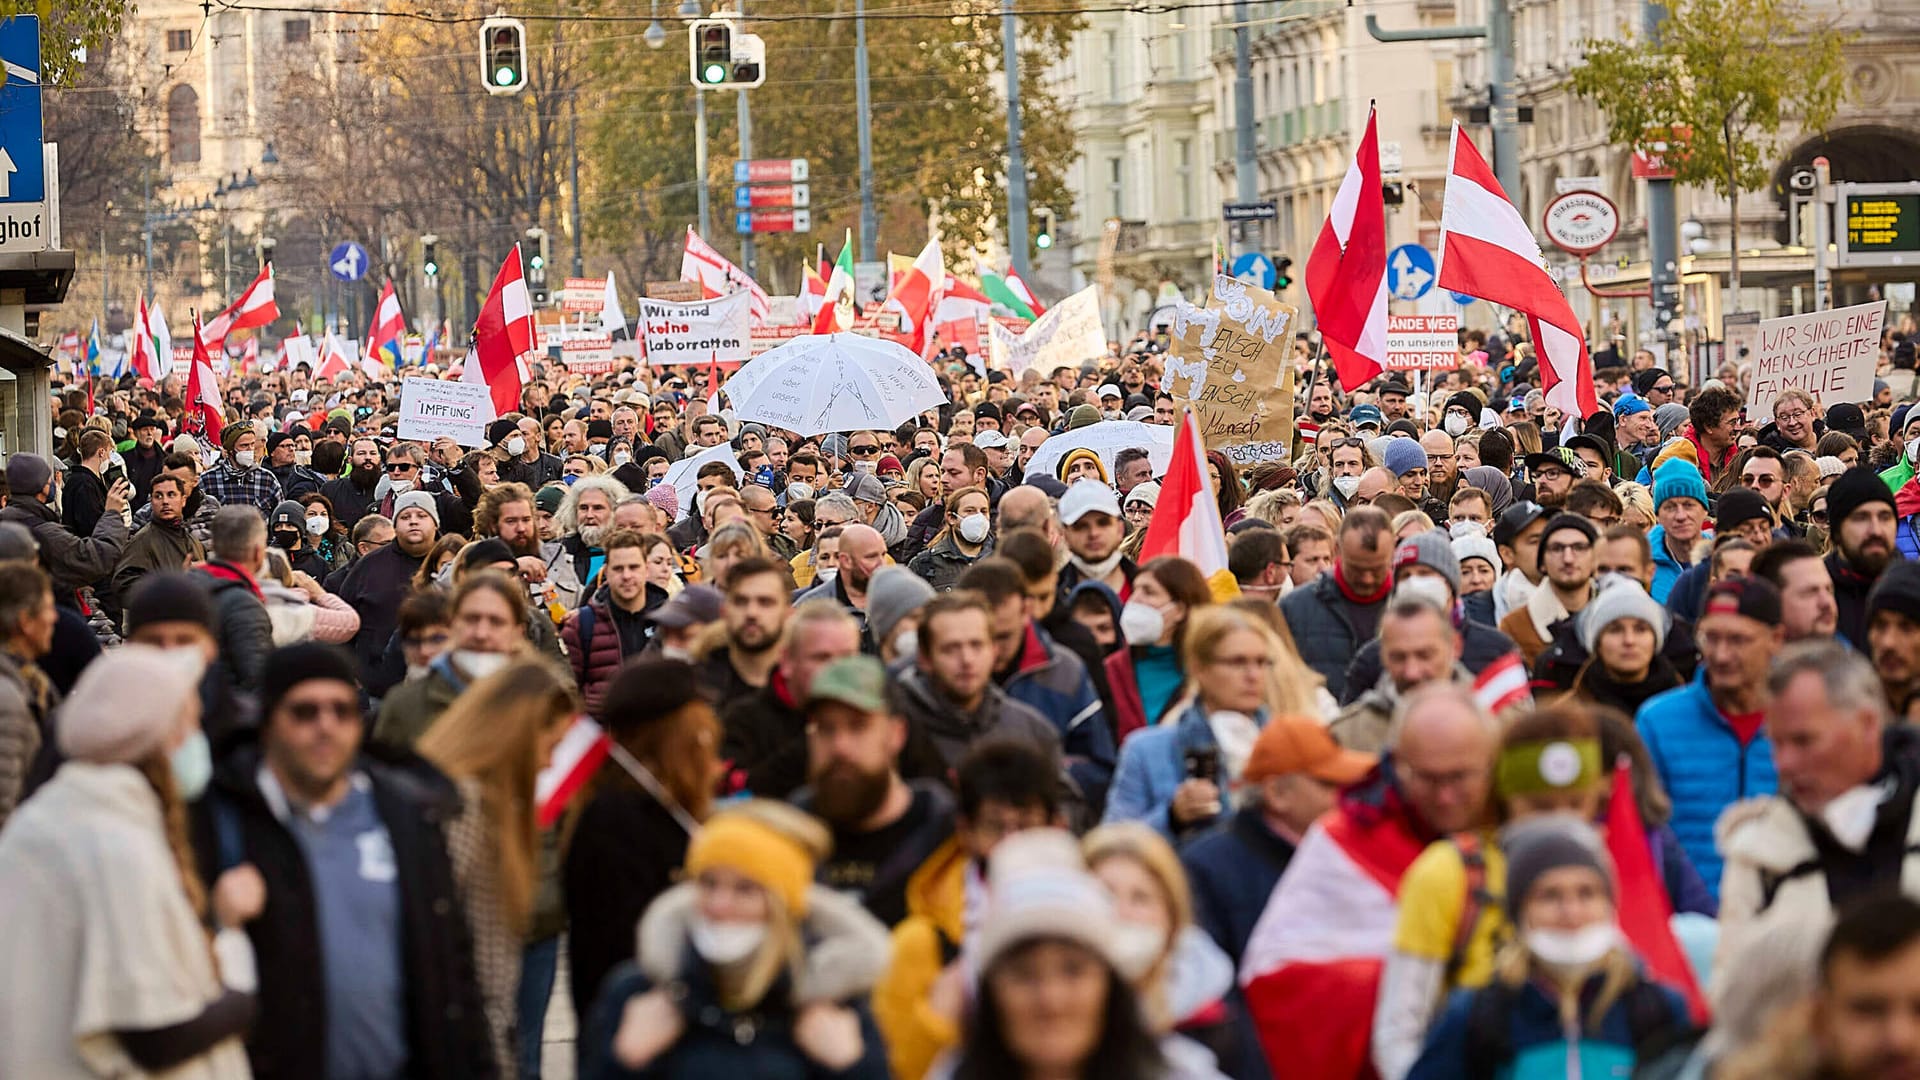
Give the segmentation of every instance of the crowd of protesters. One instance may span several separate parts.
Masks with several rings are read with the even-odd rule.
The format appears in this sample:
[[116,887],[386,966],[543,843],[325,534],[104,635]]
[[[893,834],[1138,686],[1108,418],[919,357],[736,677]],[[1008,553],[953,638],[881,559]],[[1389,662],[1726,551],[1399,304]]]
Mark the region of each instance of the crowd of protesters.
[[[1251,465],[1207,453],[1232,582],[1144,545],[1167,467],[1151,446],[1035,454],[1105,422],[1179,423],[1160,346],[1144,337],[1081,364],[990,372],[958,350],[933,359],[948,404],[889,429],[800,434],[739,417],[703,371],[630,365],[590,376],[535,362],[521,402],[468,445],[398,437],[398,380],[283,372],[225,378],[219,444],[185,428],[179,379],[56,387],[54,454],[6,457],[0,521],[0,963],[21,977],[0,999],[0,1076],[538,1077],[556,988],[579,1016],[574,1065],[582,1077],[1123,1078],[1687,1076],[1872,1078],[1920,1071],[1920,429],[1913,337],[1891,333],[1871,397],[1831,402],[1789,389],[1754,417],[1739,369],[1699,382],[1646,352],[1597,354],[1597,409],[1569,416],[1549,402],[1525,341],[1469,333],[1455,367],[1341,388],[1303,336],[1293,452]],[[1657,911],[1691,978],[1650,968],[1632,911]]]

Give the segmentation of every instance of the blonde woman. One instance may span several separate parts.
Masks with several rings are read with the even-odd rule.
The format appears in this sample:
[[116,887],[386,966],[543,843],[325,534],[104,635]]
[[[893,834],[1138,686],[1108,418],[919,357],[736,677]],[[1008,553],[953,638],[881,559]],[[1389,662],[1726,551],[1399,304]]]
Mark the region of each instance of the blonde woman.
[[1616,484],[1612,490],[1621,498],[1624,508],[1620,523],[1645,531],[1650,530],[1656,522],[1650,487],[1639,483],[1628,481]]
[[534,783],[579,708],[570,680],[549,660],[530,656],[513,660],[463,693],[420,739],[417,750],[454,781],[463,799],[460,814],[447,823],[448,850],[473,940],[475,971],[493,1042],[494,1058],[501,1076],[515,1076],[516,1013],[523,944],[530,925],[539,875]]
[[360,630],[361,620],[358,612],[338,596],[328,592],[308,573],[293,570],[283,550],[270,547],[267,551],[265,573],[257,580],[272,629],[273,642],[277,646],[309,640],[332,644],[342,644],[352,639]]
[[715,529],[700,554],[701,581],[718,586],[724,581],[728,570],[734,565],[749,558],[769,558],[773,555],[758,530],[747,520],[735,520]]
[[784,803],[753,799],[721,811],[701,827],[688,847],[684,882],[661,894],[639,923],[639,966],[624,965],[610,976],[584,1030],[586,1075],[618,1075],[626,1069],[669,1080],[716,1077],[830,1076],[861,1080],[882,1080],[889,1075],[885,1047],[867,1009],[866,997],[887,962],[890,942],[884,927],[849,897],[813,883],[816,867],[829,851],[830,835],[817,820]]

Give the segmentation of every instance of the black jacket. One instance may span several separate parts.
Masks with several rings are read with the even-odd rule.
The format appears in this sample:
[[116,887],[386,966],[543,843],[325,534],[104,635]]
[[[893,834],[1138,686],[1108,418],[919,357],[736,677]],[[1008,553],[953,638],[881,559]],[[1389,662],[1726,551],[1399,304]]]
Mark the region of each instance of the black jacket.
[[806,713],[793,699],[782,669],[776,668],[767,686],[727,703],[724,712],[721,758],[729,762],[732,774],[726,786],[730,792],[738,788],[761,798],[786,799],[808,782],[809,754],[805,732]]
[[[473,966],[471,942],[442,834],[444,822],[458,811],[458,794],[448,780],[416,755],[367,747],[360,762],[392,844],[399,885],[409,1077],[454,1080],[497,1075]],[[253,1073],[263,1080],[321,1080],[325,1075],[326,1001],[316,904],[306,860],[296,839],[271,810],[257,786],[260,748],[246,741],[224,759],[207,794],[192,809],[191,821],[195,852],[203,878],[212,883],[223,869],[243,860],[255,867],[265,880],[267,900],[262,914],[248,925],[260,975],[257,1017],[247,1047]]]
[[542,451],[533,463],[517,458],[510,459],[498,465],[498,474],[500,482],[520,482],[536,492],[547,483],[557,482],[561,477],[563,462],[559,457]]
[[1852,647],[1864,655],[1869,651],[1867,632],[1868,621],[1867,596],[1875,580],[1856,571],[1845,563],[1837,547],[1826,556],[1824,561],[1832,580],[1837,611],[1836,632]]
[[322,490],[323,486],[329,482],[321,475],[308,467],[295,464],[283,466],[268,466],[268,470],[280,481],[284,499],[297,501],[304,495]]
[[590,797],[578,814],[564,859],[562,881],[569,927],[568,946],[570,989],[574,1001],[593,1003],[608,972],[636,955],[636,930],[640,917],[655,898],[673,884],[685,860],[690,837],[670,812],[629,778],[619,764],[609,759],[600,766]]
[[62,522],[68,530],[76,535],[84,536],[92,532],[104,511],[108,488],[104,479],[85,466],[78,466],[68,472],[62,488]]
[[[1591,658],[1577,635],[1576,618],[1569,617],[1552,625],[1553,639],[1535,661],[1533,673],[1536,689],[1564,690],[1573,688],[1580,672]],[[1690,622],[1676,616],[1670,616],[1665,643],[1660,656],[1682,684],[1692,681],[1700,658]]]
[[[231,577],[219,576],[202,571],[201,575],[211,593],[219,624],[216,637],[219,651],[217,663],[224,668],[228,683],[235,689],[252,692],[259,689],[268,654],[273,648],[271,623],[257,587]],[[214,567],[229,567],[229,564],[215,562]]]
[[359,520],[372,510],[375,502],[374,495],[378,478],[376,473],[374,482],[363,489],[356,484],[349,474],[320,485],[319,492],[329,500],[333,508],[333,519],[350,531]]
[[373,697],[384,694],[405,673],[387,662],[389,642],[397,625],[397,609],[411,589],[411,578],[424,560],[404,553],[395,542],[390,542],[350,565],[338,589],[329,588],[361,614],[361,629],[352,641],[364,690]]
[[129,502],[130,507],[137,511],[149,501],[151,484],[162,470],[167,451],[157,443],[151,450],[143,449],[137,445],[122,454],[127,477],[133,490]]

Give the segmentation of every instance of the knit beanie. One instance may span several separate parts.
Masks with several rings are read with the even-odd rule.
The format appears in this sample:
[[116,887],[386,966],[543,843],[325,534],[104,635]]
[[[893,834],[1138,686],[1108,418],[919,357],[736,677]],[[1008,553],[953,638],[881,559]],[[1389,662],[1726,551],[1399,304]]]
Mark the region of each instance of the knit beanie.
[[[1497,574],[1501,568],[1501,563],[1496,546],[1482,528],[1477,530],[1456,535],[1451,542],[1454,554],[1458,563],[1464,564],[1468,559],[1480,559],[1487,563]],[[1468,524],[1477,525],[1477,523],[1465,522],[1457,524]]]
[[808,896],[815,872],[815,857],[805,844],[780,829],[738,808],[720,811],[702,825],[689,844],[686,861],[686,876],[691,879],[712,868],[727,868],[751,880],[781,900],[787,912],[795,918],[803,918],[808,912]]
[[1425,451],[1414,438],[1398,437],[1393,439],[1387,444],[1383,458],[1385,467],[1398,479],[1414,469],[1429,469],[1429,460]]
[[552,514],[556,513],[564,502],[567,492],[566,488],[556,484],[549,484],[542,487],[534,493],[534,505],[536,510]]
[[598,715],[612,739],[625,741],[654,724],[667,719],[688,704],[702,699],[700,685],[692,667],[682,660],[661,657],[638,660],[625,665],[607,688]]
[[1654,411],[1655,420],[1662,438],[1670,438],[1690,417],[1687,407],[1675,401],[1656,407]]
[[1076,406],[1069,411],[1066,430],[1071,431],[1098,423],[1102,420],[1099,409],[1092,405],[1082,405]]
[[1418,565],[1434,570],[1447,580],[1456,599],[1461,591],[1461,579],[1459,559],[1447,534],[1436,528],[1418,533],[1402,541],[1396,549],[1393,563],[1396,574],[1404,567]]
[[1902,559],[1890,563],[1870,590],[1867,599],[1867,620],[1870,625],[1874,617],[1883,610],[1899,613],[1911,620],[1920,620],[1920,563]]
[[1590,544],[1598,541],[1598,530],[1590,520],[1579,514],[1561,512],[1550,519],[1541,534],[1537,550],[1537,569],[1545,570],[1549,538],[1556,532],[1571,530],[1583,534]]
[[875,642],[890,641],[895,628],[903,617],[915,611],[933,599],[936,593],[925,580],[904,566],[884,566],[872,575],[867,591],[867,619]]
[[1477,423],[1483,404],[1479,399],[1472,394],[1463,390],[1454,393],[1446,399],[1445,406],[1447,410],[1457,408],[1462,410],[1473,422]]
[[489,567],[502,562],[515,562],[517,558],[509,545],[498,537],[488,537],[468,543],[458,554],[460,570],[464,571],[479,568]]
[[[1706,485],[1698,468],[1691,462],[1675,457],[1661,465],[1654,475],[1653,498],[1656,511],[1671,498],[1691,498],[1705,508],[1709,505]],[[1831,507],[1833,498],[1830,494],[1829,501]],[[1883,483],[1880,490],[1886,491]]]
[[6,464],[6,480],[13,497],[20,498],[35,496],[44,491],[53,475],[53,469],[47,459],[36,454],[20,452],[9,455]]
[[1724,534],[1747,521],[1759,519],[1770,523],[1774,520],[1771,506],[1762,495],[1750,488],[1738,487],[1724,492],[1719,498],[1715,507],[1715,533]]
[[997,961],[1023,944],[1038,939],[1060,939],[1079,944],[1119,969],[1113,943],[1116,924],[1110,895],[1086,870],[1079,843],[1065,830],[1046,828],[1020,831],[1000,842],[990,856],[987,911],[971,950],[977,958],[977,971],[990,972]]
[[1501,831],[1500,846],[1506,857],[1506,903],[1509,919],[1517,925],[1521,911],[1534,884],[1549,871],[1569,867],[1583,867],[1595,871],[1603,879],[1610,901],[1614,895],[1613,874],[1602,843],[1592,826],[1569,815],[1552,814],[1516,822]]
[[203,584],[203,577],[182,572],[153,572],[141,577],[126,599],[124,607],[125,633],[129,638],[146,625],[165,622],[190,622],[203,626],[211,635],[217,632],[216,615],[211,595]]
[[1864,466],[1857,466],[1844,472],[1832,482],[1828,492],[1828,521],[1837,536],[1840,526],[1859,507],[1875,502],[1885,502],[1890,508],[1895,506],[1892,492],[1873,470]]
[[396,521],[402,512],[408,509],[415,508],[425,511],[434,521],[437,527],[440,523],[439,510],[436,499],[430,492],[419,490],[411,490],[397,497],[393,504],[394,517]]
[[677,518],[679,514],[677,489],[668,484],[662,483],[646,490],[645,497],[649,502],[672,517]]
[[1091,460],[1096,468],[1098,477],[1104,482],[1109,482],[1108,472],[1098,453],[1090,448],[1080,447],[1068,451],[1060,460],[1054,474],[1064,481],[1071,466],[1082,460]]
[[269,721],[281,700],[296,686],[307,681],[320,680],[339,682],[358,690],[356,666],[352,655],[337,646],[316,642],[302,642],[277,649],[267,657],[262,674],[259,715],[263,724]]
[[66,758],[99,764],[133,764],[147,759],[174,733],[187,700],[197,697],[204,664],[196,652],[129,643],[100,655],[84,669],[56,718],[58,747]]
[[1652,629],[1655,641],[1654,650],[1657,655],[1664,647],[1668,630],[1668,618],[1666,610],[1649,596],[1636,580],[1609,574],[1606,582],[1577,618],[1576,629],[1582,644],[1590,656],[1596,654],[1598,641],[1606,626],[1620,619],[1635,618],[1644,622]]

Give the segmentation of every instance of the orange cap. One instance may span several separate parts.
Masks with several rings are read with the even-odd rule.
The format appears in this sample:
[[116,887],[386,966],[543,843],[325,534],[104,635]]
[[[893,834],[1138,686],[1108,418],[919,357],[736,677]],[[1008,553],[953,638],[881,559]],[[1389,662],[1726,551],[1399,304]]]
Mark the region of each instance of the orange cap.
[[1303,773],[1325,782],[1344,786],[1358,782],[1372,770],[1378,761],[1377,755],[1349,750],[1340,746],[1317,719],[1292,715],[1282,715],[1271,718],[1255,741],[1242,777],[1245,782],[1257,782],[1294,773]]

